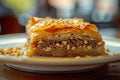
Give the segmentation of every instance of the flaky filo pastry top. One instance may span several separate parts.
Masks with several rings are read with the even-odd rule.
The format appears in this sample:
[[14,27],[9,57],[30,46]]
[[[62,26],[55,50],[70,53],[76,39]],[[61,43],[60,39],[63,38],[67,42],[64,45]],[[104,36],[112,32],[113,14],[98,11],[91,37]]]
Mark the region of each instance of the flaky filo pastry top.
[[70,31],[77,31],[81,34],[88,34],[95,37],[99,40],[101,40],[101,36],[98,31],[96,25],[86,22],[82,21],[84,20],[80,18],[66,19],[60,19],[62,18],[58,19],[55,19],[47,17],[48,18],[41,18],[33,17],[31,16],[29,21],[27,25],[26,24],[26,28],[27,34],[32,34],[28,36],[31,36],[39,34],[44,35],[48,34],[55,35],[59,33]]

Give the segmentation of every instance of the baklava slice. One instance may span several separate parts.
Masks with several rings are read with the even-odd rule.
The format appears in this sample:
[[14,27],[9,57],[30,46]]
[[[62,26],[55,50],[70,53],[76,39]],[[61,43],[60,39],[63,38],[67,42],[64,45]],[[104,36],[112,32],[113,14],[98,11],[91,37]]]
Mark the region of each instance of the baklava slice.
[[30,56],[50,56],[63,57],[67,57],[82,56],[80,57],[89,56],[97,56],[106,55],[104,45],[105,44],[100,34],[97,30],[96,26],[93,24],[88,23],[83,21],[83,20],[78,18],[70,19],[59,19],[45,18],[41,18],[31,17],[26,27],[28,44],[27,55]]

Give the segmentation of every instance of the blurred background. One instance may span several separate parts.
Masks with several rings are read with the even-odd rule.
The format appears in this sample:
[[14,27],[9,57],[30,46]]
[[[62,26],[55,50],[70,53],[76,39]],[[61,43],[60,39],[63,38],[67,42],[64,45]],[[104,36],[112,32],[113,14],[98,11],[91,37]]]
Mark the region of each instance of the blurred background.
[[120,37],[120,1],[118,0],[0,0],[0,33],[1,35],[4,34],[18,33],[25,32],[25,26],[27,23],[29,19],[29,16],[44,17],[61,18],[72,18],[76,17],[78,18],[82,18],[86,21],[96,24],[99,30],[102,35],[116,37]]

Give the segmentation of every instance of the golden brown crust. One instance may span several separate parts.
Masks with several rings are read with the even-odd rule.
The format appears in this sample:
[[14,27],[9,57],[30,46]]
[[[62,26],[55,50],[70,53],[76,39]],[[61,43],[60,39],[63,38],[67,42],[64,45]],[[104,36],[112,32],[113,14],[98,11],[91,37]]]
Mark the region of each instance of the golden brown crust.
[[28,29],[32,31],[41,30],[47,30],[49,32],[53,32],[53,31],[50,30],[54,30],[55,33],[55,30],[57,33],[56,28],[57,30],[69,28],[74,28],[82,30],[84,30],[85,27],[86,29],[86,27],[92,30],[93,31],[97,31],[97,29],[95,25],[93,24],[87,23],[89,22],[84,22],[83,19],[79,18],[69,19],[60,19],[46,18],[42,18],[30,17],[30,20],[27,26],[27,30]]
[[92,34],[90,35],[95,36],[99,38],[100,39],[101,37],[99,33],[97,31],[97,27],[93,24],[88,23],[83,21],[84,20],[80,18],[79,20],[79,18],[69,19],[59,19],[45,18],[41,18],[31,17],[27,26],[26,27],[27,34],[34,34],[32,35],[41,34],[46,34],[44,35],[49,34],[58,34],[59,32],[63,32],[67,30],[69,31],[70,29],[70,31],[74,30],[72,31],[77,30],[78,32],[78,29],[80,33]]
[[[27,32],[28,46],[28,51],[27,55],[32,56],[60,56],[58,57],[65,56],[86,56],[84,55],[90,56],[88,55],[96,56],[105,54],[104,51],[105,51],[104,44],[104,40],[103,42],[101,36],[97,30],[97,27],[93,24],[92,24],[85,22],[81,19],[76,18],[74,19],[59,19],[45,18],[41,18],[31,17],[31,18],[27,26],[26,27]],[[67,43],[62,43],[65,42]],[[99,44],[100,42],[100,46]],[[67,45],[64,45],[65,44]]]

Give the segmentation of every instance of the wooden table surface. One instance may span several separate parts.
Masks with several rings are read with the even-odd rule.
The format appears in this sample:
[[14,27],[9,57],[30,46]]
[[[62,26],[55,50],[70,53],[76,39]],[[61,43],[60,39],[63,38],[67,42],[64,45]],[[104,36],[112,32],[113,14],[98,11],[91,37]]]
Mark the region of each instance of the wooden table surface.
[[1,64],[0,67],[0,80],[120,80],[120,62],[118,63],[114,63],[106,65],[105,65],[94,70],[89,71],[85,72],[68,73],[60,74],[57,73],[56,75],[54,72],[54,74],[36,73],[31,73],[17,70],[13,69]]

